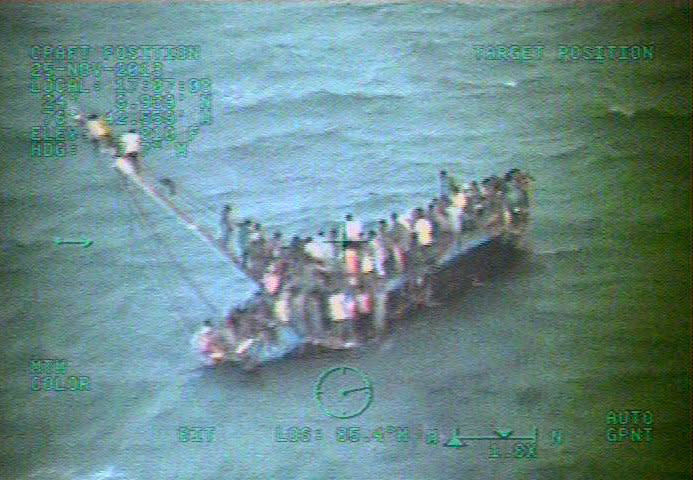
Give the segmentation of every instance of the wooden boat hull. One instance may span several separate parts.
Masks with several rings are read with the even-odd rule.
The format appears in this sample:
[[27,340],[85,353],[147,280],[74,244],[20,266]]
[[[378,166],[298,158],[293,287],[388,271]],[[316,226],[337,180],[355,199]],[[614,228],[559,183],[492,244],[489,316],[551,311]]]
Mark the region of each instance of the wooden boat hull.
[[[473,287],[504,272],[521,257],[523,251],[519,246],[523,235],[504,233],[494,236],[487,236],[468,243],[452,246],[441,262],[433,266],[423,275],[430,286],[433,300],[439,302],[449,299],[451,295],[459,295]],[[417,280],[413,275],[404,274],[385,285],[386,307],[386,323],[399,320],[407,314],[425,306],[423,291],[423,287],[416,284]],[[346,346],[333,340],[322,342],[313,342],[309,338],[301,337],[294,329],[290,336],[293,342],[274,346],[270,349],[259,349],[252,352],[240,363],[256,366],[292,355],[319,350],[341,350],[358,347],[360,345]]]

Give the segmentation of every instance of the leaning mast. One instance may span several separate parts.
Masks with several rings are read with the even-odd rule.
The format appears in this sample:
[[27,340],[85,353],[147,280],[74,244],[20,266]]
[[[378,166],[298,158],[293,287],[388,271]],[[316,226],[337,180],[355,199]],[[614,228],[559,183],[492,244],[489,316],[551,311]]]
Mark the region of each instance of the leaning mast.
[[131,163],[127,160],[123,158],[118,158],[115,163],[114,167],[122,174],[158,204],[170,212],[180,220],[187,228],[195,233],[204,241],[224,257],[224,259],[230,261],[236,266],[246,273],[241,266],[238,258],[231,250],[227,249],[218,241],[210,230],[199,225],[193,220],[193,218],[180,208],[170,199],[161,193],[149,182],[135,171]]

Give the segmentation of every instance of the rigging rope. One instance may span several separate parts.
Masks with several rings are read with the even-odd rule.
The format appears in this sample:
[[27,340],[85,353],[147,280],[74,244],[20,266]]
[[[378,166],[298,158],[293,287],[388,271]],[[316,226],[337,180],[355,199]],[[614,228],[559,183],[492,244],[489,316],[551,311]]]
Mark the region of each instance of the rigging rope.
[[[180,203],[184,203],[190,212],[195,212],[195,217],[198,218],[202,217],[203,221],[208,225],[217,225],[220,221],[221,211],[216,211],[207,203],[202,201],[185,188],[181,187],[177,182],[174,182],[175,187],[175,195],[169,195],[170,198],[175,197]],[[159,179],[159,183],[163,183],[164,180],[171,182],[171,178]]]
[[124,186],[136,208],[139,219],[155,238],[155,241],[160,252],[163,250],[169,260],[174,266],[180,275],[196,294],[198,298],[212,313],[215,317],[219,315],[219,311],[207,297],[201,289],[187,273],[185,269],[176,259],[173,253],[154,226],[150,222],[144,210],[138,201],[136,196],[128,186],[125,178],[120,174],[118,174],[121,180],[121,187],[125,182]]

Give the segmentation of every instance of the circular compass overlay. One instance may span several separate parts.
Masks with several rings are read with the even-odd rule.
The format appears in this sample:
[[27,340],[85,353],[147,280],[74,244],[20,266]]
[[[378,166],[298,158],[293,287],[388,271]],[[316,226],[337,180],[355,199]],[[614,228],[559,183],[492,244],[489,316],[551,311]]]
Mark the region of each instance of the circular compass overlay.
[[329,369],[320,375],[315,387],[315,396],[322,409],[326,414],[335,418],[346,419],[353,418],[363,413],[370,405],[373,400],[373,387],[369,378],[361,371],[355,368],[347,366],[340,366]]

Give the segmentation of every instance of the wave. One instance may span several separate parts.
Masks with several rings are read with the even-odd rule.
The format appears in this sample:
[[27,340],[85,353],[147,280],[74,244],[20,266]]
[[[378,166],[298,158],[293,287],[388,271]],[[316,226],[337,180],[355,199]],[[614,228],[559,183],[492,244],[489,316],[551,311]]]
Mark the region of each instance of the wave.
[[570,245],[566,246],[562,246],[541,250],[536,251],[535,254],[541,256],[550,256],[567,254],[576,253],[582,252],[586,248],[575,245]]
[[27,478],[30,480],[43,480],[47,479],[56,480],[128,480],[129,478],[124,473],[117,471],[116,467],[109,466],[101,470],[86,474],[77,474],[75,468],[63,468],[49,467],[39,468],[29,473]]
[[332,126],[327,126],[314,129],[299,127],[289,127],[288,129],[264,134],[252,134],[248,137],[231,140],[221,146],[210,147],[204,150],[217,150],[226,151],[229,149],[248,149],[256,147],[267,146],[279,147],[284,148],[288,145],[298,148],[304,144],[335,137],[341,138],[345,141],[350,141],[339,127]]
[[619,117],[631,119],[690,119],[690,112],[682,111],[671,111],[666,109],[655,107],[649,107],[639,108],[632,106],[625,106],[616,104],[608,107],[604,113],[594,115],[598,118],[615,117]]
[[229,115],[241,111],[261,111],[271,107],[322,103],[328,106],[350,101],[396,100],[406,98],[406,94],[387,92],[373,92],[358,90],[339,92],[326,89],[320,89],[301,93],[297,95],[288,95],[284,91],[281,95],[275,94],[263,96],[243,98],[239,95],[222,100],[226,102],[224,109],[224,114]]
[[73,480],[127,480],[127,478],[124,474],[119,472],[113,466],[109,466],[102,470],[84,476],[77,477]]
[[468,97],[483,97],[487,95],[497,95],[499,90],[512,89],[531,81],[531,79],[515,79],[511,78],[503,79],[486,79],[477,81],[466,79],[457,79],[452,75],[443,76],[438,80],[443,86]]
[[619,115],[617,114],[623,115],[630,118],[634,115],[635,111],[636,110],[631,107],[626,107],[617,105],[613,105],[608,107],[608,112],[613,113]]

